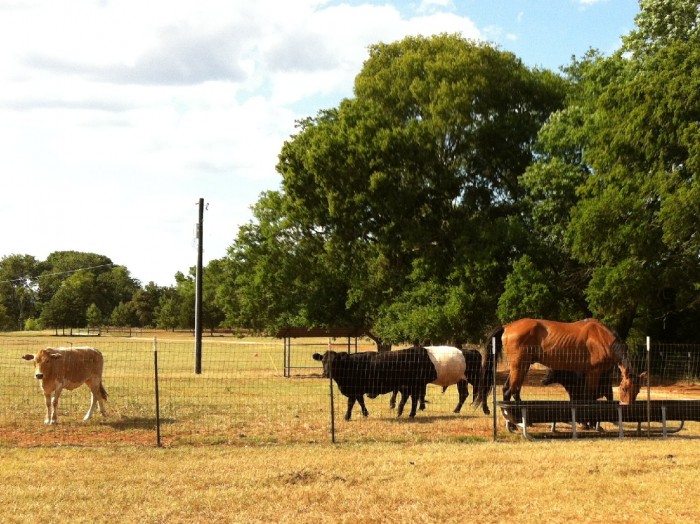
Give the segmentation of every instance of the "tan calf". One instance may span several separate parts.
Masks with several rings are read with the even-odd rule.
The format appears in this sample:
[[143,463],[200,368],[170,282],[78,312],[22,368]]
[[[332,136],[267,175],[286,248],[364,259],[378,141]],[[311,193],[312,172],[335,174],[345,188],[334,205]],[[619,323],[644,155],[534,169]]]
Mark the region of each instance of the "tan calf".
[[34,355],[28,354],[23,356],[23,360],[34,361],[35,372],[34,377],[40,381],[45,397],[47,412],[44,424],[57,424],[57,417],[59,397],[63,389],[72,390],[84,384],[88,386],[91,392],[91,403],[83,420],[87,420],[91,417],[93,410],[98,403],[101,414],[105,416],[104,402],[107,398],[107,393],[102,384],[103,358],[101,352],[96,349],[88,347],[77,347],[73,348],[49,348],[41,349]]

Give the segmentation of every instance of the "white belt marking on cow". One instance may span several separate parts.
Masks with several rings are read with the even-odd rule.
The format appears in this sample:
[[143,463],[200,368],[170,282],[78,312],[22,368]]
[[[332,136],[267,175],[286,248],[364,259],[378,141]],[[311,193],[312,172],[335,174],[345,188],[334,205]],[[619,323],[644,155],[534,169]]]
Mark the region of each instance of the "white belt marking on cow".
[[437,373],[437,379],[431,383],[437,385],[444,387],[452,385],[462,380],[466,380],[465,371],[466,373],[466,363],[461,350],[455,347],[447,346],[426,346],[429,357],[435,368]]

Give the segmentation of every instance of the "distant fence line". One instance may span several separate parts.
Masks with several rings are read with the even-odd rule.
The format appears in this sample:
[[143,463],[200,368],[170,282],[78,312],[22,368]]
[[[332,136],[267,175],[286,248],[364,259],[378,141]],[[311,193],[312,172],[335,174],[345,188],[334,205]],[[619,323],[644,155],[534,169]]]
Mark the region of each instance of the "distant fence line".
[[[83,340],[79,336],[60,343],[65,346],[92,345],[103,352],[105,363],[103,379],[108,396],[106,419],[95,413],[89,422],[82,422],[91,395],[85,386],[61,394],[58,426],[44,426],[45,402],[30,364],[19,357],[44,347],[58,345],[51,337],[38,339],[0,337],[0,446],[65,445],[149,445],[164,446],[218,444],[238,446],[312,442],[425,441],[473,438],[486,440],[508,438],[498,403],[507,371],[504,362],[496,371],[496,393],[491,407],[497,415],[497,429],[492,430],[492,418],[466,404],[460,415],[451,413],[456,402],[456,388],[428,387],[426,410],[418,413],[415,421],[397,417],[386,396],[366,400],[370,415],[364,419],[358,411],[349,423],[343,420],[347,400],[330,380],[322,377],[321,365],[312,359],[313,352],[375,350],[373,343],[348,345],[345,341],[313,340],[297,344],[289,352],[281,340],[252,341],[227,339],[203,340],[202,375],[194,375],[194,341],[113,338],[104,336]],[[637,369],[651,371],[650,391],[640,393],[639,401],[700,399],[700,345],[652,344],[648,355],[642,344],[634,350]],[[542,369],[535,365],[522,391],[524,400],[563,401],[568,398],[561,386],[541,386]],[[691,423],[682,431],[696,434],[700,429]]]

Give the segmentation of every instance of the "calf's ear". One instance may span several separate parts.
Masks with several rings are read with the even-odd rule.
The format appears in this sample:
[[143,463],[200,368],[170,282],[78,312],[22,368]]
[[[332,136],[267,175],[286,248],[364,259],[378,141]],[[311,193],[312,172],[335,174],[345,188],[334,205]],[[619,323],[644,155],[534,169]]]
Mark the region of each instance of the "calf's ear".
[[20,358],[29,361],[34,360],[34,355],[30,354],[26,354]]
[[318,353],[314,353],[312,356],[313,359],[318,361],[322,361],[323,357],[322,355]]

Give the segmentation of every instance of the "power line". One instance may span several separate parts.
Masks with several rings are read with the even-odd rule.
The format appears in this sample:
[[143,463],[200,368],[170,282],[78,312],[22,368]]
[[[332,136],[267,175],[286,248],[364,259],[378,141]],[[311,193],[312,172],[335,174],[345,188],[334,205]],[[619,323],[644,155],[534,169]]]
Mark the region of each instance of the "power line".
[[[58,276],[62,275],[75,273],[79,271],[97,269],[97,268],[117,266],[113,263],[108,263],[110,264],[105,264],[88,267],[80,268],[72,270],[50,273],[43,273],[36,278],[47,276]],[[33,277],[28,276],[24,276],[19,278],[7,280],[0,281],[0,283],[8,283],[19,282],[27,280],[32,280]]]

